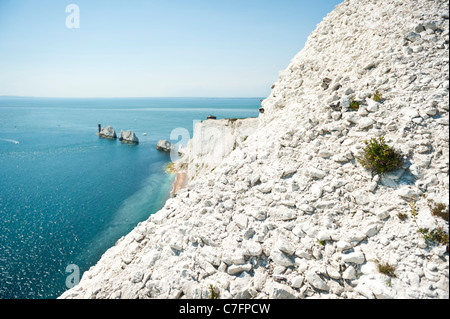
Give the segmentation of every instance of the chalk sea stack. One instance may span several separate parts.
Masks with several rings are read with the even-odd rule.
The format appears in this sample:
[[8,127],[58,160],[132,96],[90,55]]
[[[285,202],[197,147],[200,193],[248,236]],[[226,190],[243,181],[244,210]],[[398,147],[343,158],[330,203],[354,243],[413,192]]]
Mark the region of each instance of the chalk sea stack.
[[115,130],[110,126],[105,126],[107,127],[102,128],[98,134],[101,138],[116,139],[117,137]]
[[170,152],[170,151],[174,150],[175,147],[176,146],[169,141],[167,140],[160,140],[157,144],[156,149],[160,151],[166,152]]
[[133,131],[125,131],[121,130],[121,134],[120,135],[119,140],[125,143],[136,144],[140,143],[139,142],[139,140]]

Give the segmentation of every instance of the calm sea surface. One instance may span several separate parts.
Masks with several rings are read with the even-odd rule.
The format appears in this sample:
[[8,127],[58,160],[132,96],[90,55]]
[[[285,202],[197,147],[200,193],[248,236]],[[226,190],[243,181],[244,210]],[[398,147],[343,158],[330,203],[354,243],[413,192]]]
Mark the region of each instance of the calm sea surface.
[[[120,238],[163,206],[169,195],[174,177],[163,170],[170,161],[169,155],[156,150],[157,140],[170,138],[172,132],[177,132],[170,141],[179,142],[192,134],[194,121],[203,120],[209,115],[214,115],[218,118],[241,118],[258,116],[259,98],[212,99],[208,98],[60,99],[0,97],[0,298],[56,298],[67,289],[66,279],[75,276],[73,264],[79,269],[80,275],[99,260],[102,254]],[[97,135],[98,124],[111,125],[119,135],[121,129],[134,131],[140,140],[138,145],[123,144],[117,140],[100,139]],[[176,134],[185,132],[183,137]]]

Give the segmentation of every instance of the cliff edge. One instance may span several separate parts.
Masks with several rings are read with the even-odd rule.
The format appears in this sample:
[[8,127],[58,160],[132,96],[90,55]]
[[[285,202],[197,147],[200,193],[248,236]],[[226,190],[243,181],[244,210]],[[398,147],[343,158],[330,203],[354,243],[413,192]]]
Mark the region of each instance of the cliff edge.
[[[437,205],[448,209],[449,181],[449,98],[449,11],[447,1],[411,0],[346,0],[325,17],[310,36],[304,48],[280,74],[269,97],[261,103],[265,112],[259,115],[257,129],[238,145],[217,165],[197,175],[158,212],[140,224],[105,253],[97,264],[84,274],[79,284],[63,294],[60,298],[208,298],[211,285],[220,298],[412,298],[416,299],[449,298],[449,265],[448,244],[435,241],[431,233],[439,229],[448,236],[448,221],[434,215]],[[381,137],[402,155],[402,166],[385,174],[377,174],[361,166],[357,159],[363,152],[366,140]]]
[[241,146],[249,136],[255,132],[258,126],[259,122],[258,118],[248,118],[240,119],[235,118],[231,119],[210,119],[196,123],[194,128],[193,137],[185,148],[181,149],[182,157],[174,164],[176,171],[185,171],[189,180],[193,180],[200,176],[215,170],[216,167],[220,165],[224,158],[229,155],[232,151]]

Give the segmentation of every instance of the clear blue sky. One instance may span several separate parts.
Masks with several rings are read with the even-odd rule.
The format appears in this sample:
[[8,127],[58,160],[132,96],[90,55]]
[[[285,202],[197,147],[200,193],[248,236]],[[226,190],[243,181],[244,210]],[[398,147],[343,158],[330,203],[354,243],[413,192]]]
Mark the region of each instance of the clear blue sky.
[[[101,0],[0,0],[0,95],[59,97],[263,97],[269,94],[272,83],[276,81],[279,71],[285,69],[294,55],[302,49],[308,36],[316,26],[341,0]],[[72,3],[78,5],[80,12],[80,28],[66,28],[66,6]]]

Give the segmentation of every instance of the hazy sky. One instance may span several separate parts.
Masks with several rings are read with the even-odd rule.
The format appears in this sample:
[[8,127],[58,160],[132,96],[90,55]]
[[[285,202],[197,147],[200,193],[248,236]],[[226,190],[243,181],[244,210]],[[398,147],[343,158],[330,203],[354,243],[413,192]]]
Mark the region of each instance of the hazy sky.
[[[107,0],[0,0],[0,95],[61,97],[266,97],[280,70],[285,69],[296,53],[302,49],[309,34],[316,26],[341,0]],[[65,8],[70,4],[76,4],[80,11],[80,28],[69,28],[65,25],[68,14]]]

